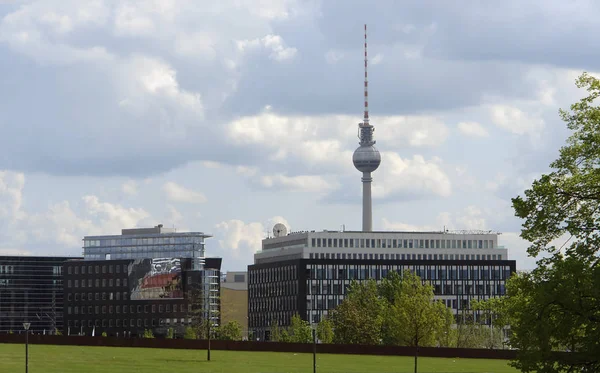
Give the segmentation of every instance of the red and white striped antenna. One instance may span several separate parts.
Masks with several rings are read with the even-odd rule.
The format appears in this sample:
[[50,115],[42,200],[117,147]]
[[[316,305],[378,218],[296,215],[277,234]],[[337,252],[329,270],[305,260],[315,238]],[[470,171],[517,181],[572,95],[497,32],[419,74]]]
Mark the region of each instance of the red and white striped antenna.
[[368,81],[367,66],[368,62],[367,49],[367,26],[365,23],[364,28],[364,59],[364,72],[365,76],[364,85],[364,116],[363,123],[365,126],[369,125],[368,101]]

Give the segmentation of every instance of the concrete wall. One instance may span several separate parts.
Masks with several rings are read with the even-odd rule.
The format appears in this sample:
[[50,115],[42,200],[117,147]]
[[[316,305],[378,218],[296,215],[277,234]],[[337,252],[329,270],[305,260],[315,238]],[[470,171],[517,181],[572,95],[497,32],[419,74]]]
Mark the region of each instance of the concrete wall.
[[[47,335],[29,335],[29,344],[92,346],[126,347],[162,348],[185,349],[206,349],[209,341],[203,340],[126,338],[105,337],[53,336]],[[290,352],[297,353],[313,353],[313,344],[262,342],[240,341],[211,341],[211,349],[216,350],[245,351]],[[412,347],[392,346],[338,345],[334,344],[316,344],[317,353],[377,355],[408,356],[414,356],[416,350]],[[498,359],[514,359],[517,355],[517,350],[466,349],[452,348],[440,348],[424,347],[419,349],[419,356],[426,357],[469,358]],[[4,334],[0,336],[0,343],[16,343],[23,344],[25,340],[25,334],[16,335]]]

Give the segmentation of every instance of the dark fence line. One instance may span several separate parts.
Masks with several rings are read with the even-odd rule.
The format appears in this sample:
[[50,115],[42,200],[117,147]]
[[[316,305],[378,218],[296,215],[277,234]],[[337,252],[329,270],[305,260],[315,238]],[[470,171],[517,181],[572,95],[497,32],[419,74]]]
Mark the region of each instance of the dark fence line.
[[[127,347],[178,349],[208,349],[208,340],[166,339],[156,338],[152,339],[134,338],[75,336],[35,335],[29,335],[29,344],[52,345]],[[211,350],[248,351],[302,353],[313,353],[313,344],[270,342],[240,341],[231,341],[211,340]],[[373,355],[414,356],[416,348],[399,346],[361,345],[317,344],[317,353],[338,354],[352,354]],[[476,349],[421,347],[418,352],[421,357],[466,358],[501,359],[515,359],[517,351],[511,350]],[[25,343],[25,335],[5,334],[0,336],[0,343]]]

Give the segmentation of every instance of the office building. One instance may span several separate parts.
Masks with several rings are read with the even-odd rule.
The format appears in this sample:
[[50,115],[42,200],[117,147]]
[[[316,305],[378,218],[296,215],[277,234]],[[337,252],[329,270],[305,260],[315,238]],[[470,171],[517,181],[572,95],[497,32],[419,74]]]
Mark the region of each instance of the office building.
[[241,325],[243,333],[243,338],[247,337],[248,323],[248,293],[247,272],[232,272],[230,271],[223,275],[221,281],[221,320],[222,324],[232,321],[236,321]]
[[504,295],[506,281],[516,269],[516,261],[508,260],[506,248],[497,245],[498,233],[477,231],[453,232],[360,232],[325,231],[283,234],[263,240],[263,249],[254,255],[254,265],[248,266],[249,328],[262,338],[274,322],[284,326],[288,325],[293,314],[298,313],[303,319],[316,324],[343,300],[351,282],[372,279],[379,281],[391,271],[402,272],[411,270],[434,286],[435,298],[441,300],[458,315],[462,310],[470,311],[471,302],[475,299],[479,300]]
[[[99,236],[88,236],[84,238],[84,260],[71,260],[64,264],[65,287],[65,331],[69,334],[98,335],[104,332],[108,335],[140,336],[148,329],[158,336],[167,334],[168,329],[173,329],[176,335],[182,336],[186,326],[190,325],[190,311],[193,303],[203,304],[205,318],[210,318],[215,325],[219,324],[220,305],[219,300],[221,258],[204,258],[204,239],[211,236],[200,232],[181,232],[158,225],[152,228],[123,229],[121,235]],[[193,289],[201,289],[202,301],[192,300],[188,297]]]
[[63,257],[19,256],[0,256],[0,333],[18,333],[22,331],[24,322],[30,322],[30,332],[37,333],[54,334],[56,330],[61,331],[63,327],[63,262],[73,258]]

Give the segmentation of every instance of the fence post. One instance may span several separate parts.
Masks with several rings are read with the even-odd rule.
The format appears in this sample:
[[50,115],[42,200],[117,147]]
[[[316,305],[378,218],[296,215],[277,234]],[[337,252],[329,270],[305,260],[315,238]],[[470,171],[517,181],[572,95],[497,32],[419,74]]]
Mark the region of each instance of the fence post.
[[313,345],[313,373],[316,373],[316,330],[314,329],[312,329]]

